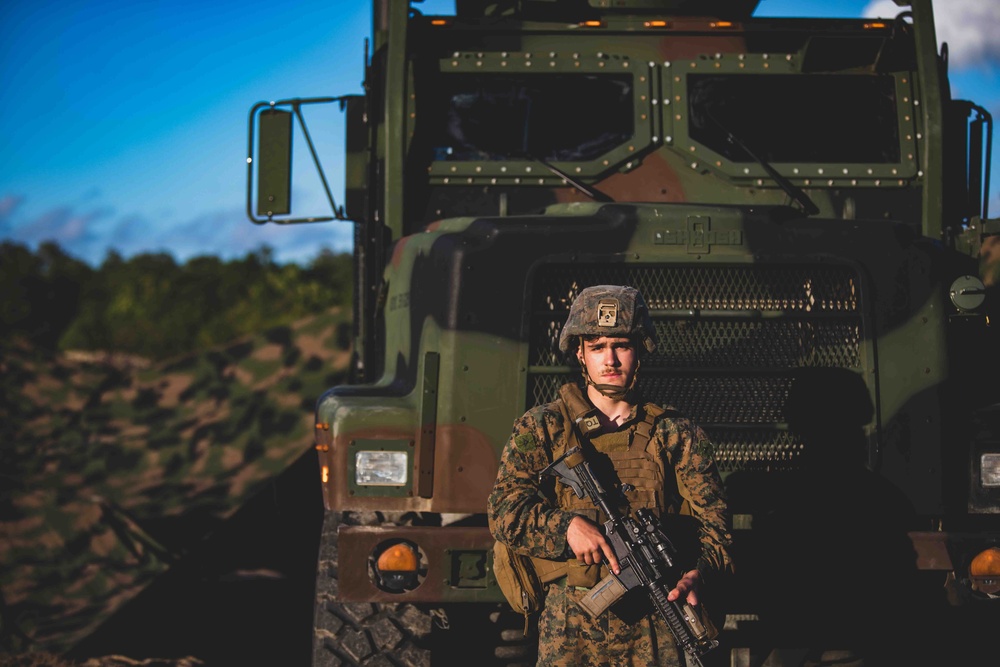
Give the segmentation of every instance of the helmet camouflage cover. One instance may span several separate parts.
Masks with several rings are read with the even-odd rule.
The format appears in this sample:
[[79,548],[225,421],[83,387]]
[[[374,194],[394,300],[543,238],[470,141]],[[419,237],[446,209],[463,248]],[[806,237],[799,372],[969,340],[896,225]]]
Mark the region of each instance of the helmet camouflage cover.
[[573,302],[568,317],[559,337],[559,349],[564,352],[570,350],[574,337],[587,335],[606,336],[621,336],[634,337],[637,341],[641,341],[646,351],[653,352],[656,346],[654,330],[645,301],[637,289],[629,286],[605,285],[584,288]]

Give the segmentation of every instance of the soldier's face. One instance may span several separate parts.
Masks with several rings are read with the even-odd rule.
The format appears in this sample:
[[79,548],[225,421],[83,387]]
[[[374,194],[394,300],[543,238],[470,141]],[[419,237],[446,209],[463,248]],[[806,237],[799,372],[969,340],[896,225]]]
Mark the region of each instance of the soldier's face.
[[577,353],[579,361],[585,366],[591,379],[598,384],[606,384],[627,387],[630,383],[637,367],[637,352],[633,341],[626,337],[608,337],[602,336],[597,338],[583,339]]

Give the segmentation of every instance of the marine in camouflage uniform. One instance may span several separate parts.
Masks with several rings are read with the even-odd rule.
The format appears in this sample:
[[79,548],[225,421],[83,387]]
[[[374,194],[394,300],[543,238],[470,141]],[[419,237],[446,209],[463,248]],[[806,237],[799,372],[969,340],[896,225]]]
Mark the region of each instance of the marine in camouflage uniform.
[[[731,571],[729,517],[722,483],[713,459],[711,443],[702,429],[672,410],[642,404],[635,387],[640,342],[646,351],[654,351],[653,328],[641,295],[631,287],[601,286],[584,289],[574,302],[560,338],[560,348],[567,352],[580,343],[591,351],[577,350],[587,387],[583,391],[574,384],[564,385],[557,401],[531,409],[517,421],[503,453],[496,483],[487,503],[490,527],[494,537],[520,553],[567,563],[567,575],[548,584],[545,603],[538,621],[540,666],[684,665],[683,657],[664,621],[652,610],[641,591],[638,597],[631,594],[594,620],[577,603],[608,570],[602,559],[617,567],[617,561],[574,540],[574,528],[600,529],[595,522],[603,521],[587,498],[578,499],[569,488],[548,477],[540,482],[538,473],[575,443],[583,444],[596,475],[622,489],[631,508],[649,507],[661,515],[688,513],[698,520],[697,539],[684,579],[670,595],[697,603],[698,589],[718,574]],[[577,435],[571,424],[587,409],[600,418],[601,426],[586,436]],[[584,361],[600,354],[624,357],[621,362]],[[600,385],[593,375],[609,381]]]

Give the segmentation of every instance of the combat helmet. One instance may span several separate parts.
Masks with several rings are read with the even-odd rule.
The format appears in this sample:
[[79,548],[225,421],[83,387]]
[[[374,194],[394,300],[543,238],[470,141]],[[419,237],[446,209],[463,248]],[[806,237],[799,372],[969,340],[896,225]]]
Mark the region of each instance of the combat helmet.
[[638,290],[630,286],[598,285],[583,289],[572,303],[568,317],[559,337],[559,349],[564,352],[570,351],[576,337],[590,335],[615,337],[620,336],[634,337],[637,342],[641,342],[646,352],[653,352],[656,348],[654,328],[645,301]]

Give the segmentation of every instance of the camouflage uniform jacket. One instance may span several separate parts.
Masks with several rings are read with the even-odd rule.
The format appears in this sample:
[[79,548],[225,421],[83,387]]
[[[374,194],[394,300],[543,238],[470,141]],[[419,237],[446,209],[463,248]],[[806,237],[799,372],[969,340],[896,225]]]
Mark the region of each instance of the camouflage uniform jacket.
[[[571,492],[557,488],[551,477],[540,483],[538,473],[565,450],[571,427],[566,406],[561,399],[529,410],[517,422],[502,454],[497,480],[488,501],[489,526],[495,538],[518,551],[536,557],[570,561],[570,577],[549,585],[539,627],[539,665],[672,665],[683,664],[666,627],[658,617],[642,622],[624,623],[608,612],[597,619],[588,618],[574,603],[586,589],[573,585],[579,569],[565,539],[570,521],[590,503],[585,498],[582,505]],[[649,506],[666,513],[679,511],[683,502],[700,522],[698,538],[701,546],[696,565],[708,582],[714,573],[731,571],[730,524],[723,487],[712,454],[711,442],[700,428],[669,410],[654,422],[652,436],[645,450],[663,458],[661,468],[676,475],[667,475],[662,493],[628,496],[633,507]],[[632,429],[646,416],[641,405],[636,405],[618,433]],[[623,481],[629,471],[621,470]],[[592,586],[596,578],[583,585]]]
[[[570,425],[566,419],[559,399],[531,409],[518,420],[502,454],[496,483],[488,500],[488,514],[491,531],[495,538],[520,552],[533,556],[552,559],[572,558],[565,539],[570,521],[580,512],[561,506],[559,498],[565,495],[557,492],[550,477],[546,486],[538,481],[538,473],[553,460],[553,451],[564,452]],[[729,552],[731,543],[730,522],[724,490],[712,453],[712,446],[702,428],[668,410],[655,424],[651,442],[656,452],[665,459],[664,469],[674,471],[680,498],[669,488],[662,496],[667,506],[659,509],[668,513],[680,510],[682,498],[700,523],[699,536],[702,548],[696,565],[708,579],[713,573],[730,571],[732,566]],[[635,405],[629,418],[618,430],[631,429],[642,418],[640,406]]]

